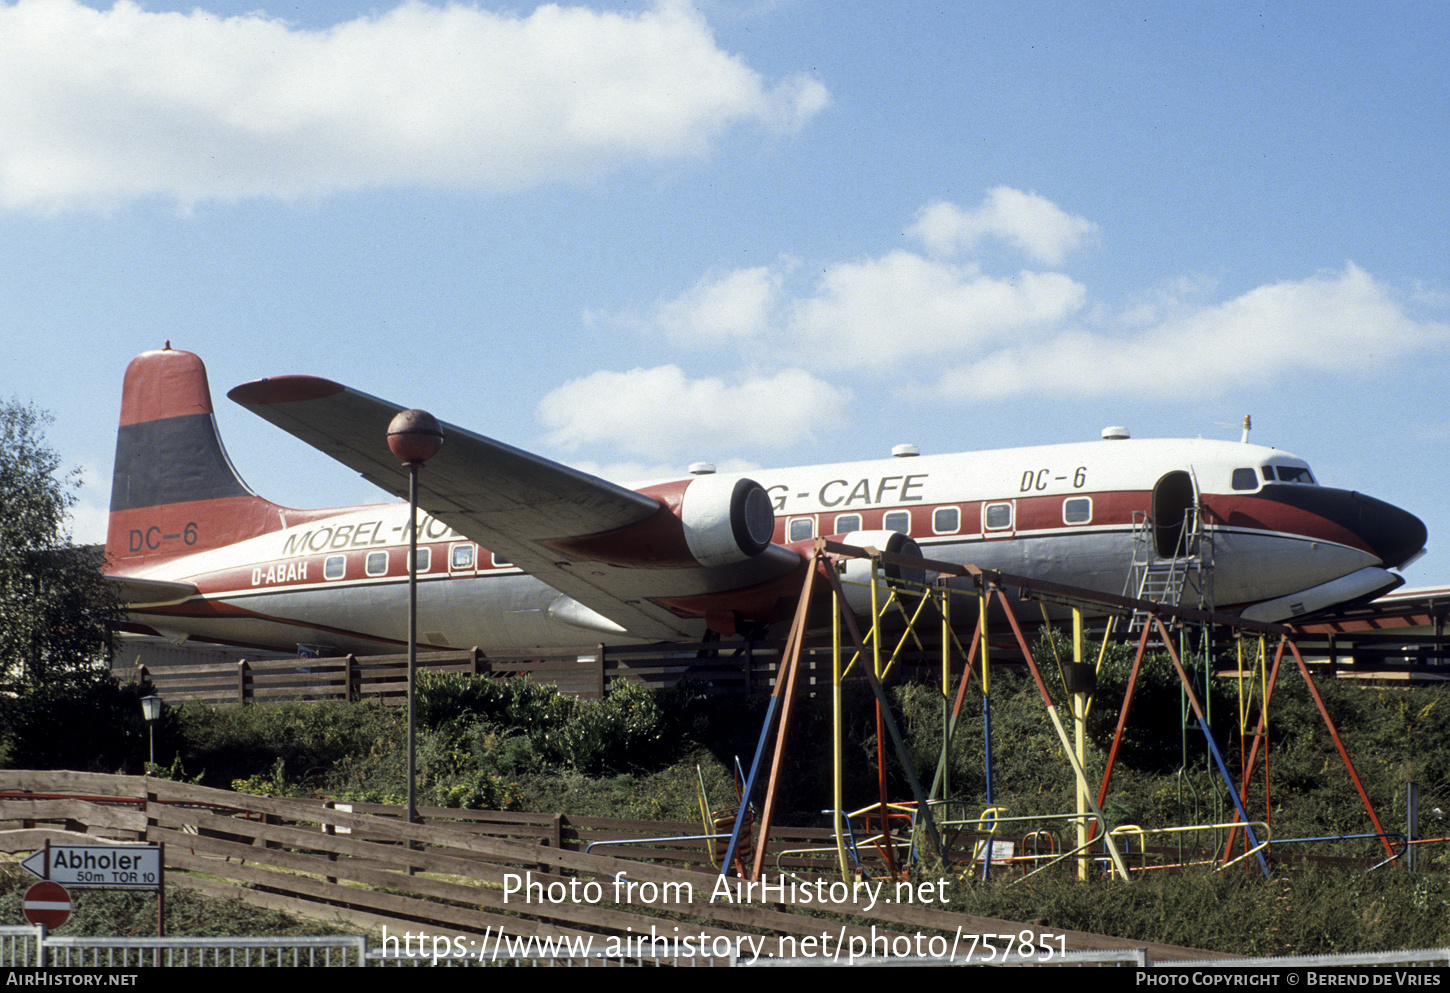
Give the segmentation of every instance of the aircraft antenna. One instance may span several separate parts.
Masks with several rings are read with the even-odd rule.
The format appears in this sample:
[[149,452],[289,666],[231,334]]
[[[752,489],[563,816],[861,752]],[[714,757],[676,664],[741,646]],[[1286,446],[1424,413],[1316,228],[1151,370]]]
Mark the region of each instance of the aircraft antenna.
[[1246,414],[1243,420],[1243,430],[1241,438],[1241,443],[1246,443],[1248,442],[1251,425],[1251,416]]

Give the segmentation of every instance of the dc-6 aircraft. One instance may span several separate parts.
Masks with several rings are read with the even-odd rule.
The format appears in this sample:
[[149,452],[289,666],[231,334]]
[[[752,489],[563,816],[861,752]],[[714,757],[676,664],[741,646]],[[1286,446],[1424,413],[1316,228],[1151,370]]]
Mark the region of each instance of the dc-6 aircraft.
[[[1382,593],[1403,581],[1392,572],[1422,551],[1427,530],[1416,516],[1358,493],[1320,486],[1303,460],[1270,448],[1221,440],[1133,440],[1112,429],[1094,442],[760,471],[753,476],[709,473],[630,489],[447,424],[443,446],[420,473],[419,636],[426,645],[503,650],[702,639],[708,630],[730,636],[791,619],[814,536],[893,551],[918,549],[926,556],[1120,594],[1133,559],[1133,516],[1148,517],[1157,553],[1171,556],[1205,535],[1213,540],[1215,605],[1271,621]],[[125,376],[107,545],[108,573],[119,587],[134,630],[287,651],[304,644],[355,652],[387,650],[406,639],[407,506],[395,503],[324,510],[283,509],[252,492],[229,463],[216,430],[206,372],[198,356],[168,347],[136,357]],[[401,407],[321,378],[286,376],[239,385],[228,396],[399,496],[407,496],[408,475],[386,446],[387,425]]]

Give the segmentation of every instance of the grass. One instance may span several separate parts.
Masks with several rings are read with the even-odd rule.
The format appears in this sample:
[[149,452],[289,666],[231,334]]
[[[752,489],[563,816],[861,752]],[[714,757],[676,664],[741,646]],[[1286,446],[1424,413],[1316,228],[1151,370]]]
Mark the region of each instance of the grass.
[[[734,762],[752,756],[764,709],[763,698],[712,698],[687,685],[656,696],[619,683],[606,700],[590,703],[561,697],[547,687],[440,676],[425,682],[420,759],[423,802],[603,816],[694,821],[698,816],[697,784],[702,775],[713,807],[729,807],[735,795]],[[1450,944],[1445,855],[1426,849],[1417,877],[1397,868],[1363,871],[1378,856],[1376,843],[1360,841],[1285,850],[1356,860],[1350,867],[1279,865],[1268,883],[1256,871],[1149,873],[1127,885],[1043,877],[972,881],[957,888],[954,908],[984,916],[1248,954],[1377,950]],[[403,783],[401,716],[395,708],[317,702],[214,709],[192,705],[170,711],[156,742],[175,776],[262,792],[387,801],[401,797]],[[1378,690],[1326,681],[1320,690],[1386,830],[1404,826],[1406,784],[1420,786],[1420,836],[1450,835],[1435,810],[1450,810],[1450,751],[1438,747],[1450,734],[1450,695],[1439,689]],[[1233,811],[1196,731],[1185,734],[1177,679],[1163,659],[1148,661],[1106,806],[1110,821],[1151,827],[1226,819]],[[1261,784],[1249,794],[1254,818],[1272,817],[1275,838],[1369,832],[1368,818],[1303,682],[1290,672],[1276,689],[1272,725],[1273,806],[1266,810]],[[993,676],[993,800],[1018,815],[1072,808],[1072,777],[1031,680],[1004,670]],[[793,722],[776,823],[825,827],[820,811],[830,805],[830,716],[825,700],[802,701]],[[870,694],[849,686],[845,702],[847,804],[860,805],[875,799],[875,725]],[[943,727],[940,697],[927,686],[893,687],[895,713],[920,776],[930,784]],[[952,791],[978,810],[985,798],[981,697],[971,696],[950,749]],[[1112,649],[1089,724],[1088,766],[1094,787],[1105,761],[1131,654]],[[266,932],[266,914],[247,924],[180,890],[173,899],[174,933]],[[99,921],[154,934],[147,896],[94,893]],[[1223,684],[1209,690],[1227,762],[1237,772],[1236,702]],[[84,759],[93,768],[126,769],[134,758],[130,753]],[[892,797],[907,797],[906,779],[891,757],[886,775]],[[18,894],[11,888],[0,898],[0,911],[18,919]],[[10,741],[11,754],[33,753],[23,741]]]
[[1402,870],[1332,871],[1313,869],[1279,871],[1269,882],[1256,872],[1148,874],[1127,885],[1116,883],[1078,883],[1066,880],[1004,881],[968,887],[952,908],[979,915],[1033,923],[1040,929],[1080,930],[1235,954],[1257,956],[1369,952],[1450,945],[1450,882],[1439,872],[1412,876]]

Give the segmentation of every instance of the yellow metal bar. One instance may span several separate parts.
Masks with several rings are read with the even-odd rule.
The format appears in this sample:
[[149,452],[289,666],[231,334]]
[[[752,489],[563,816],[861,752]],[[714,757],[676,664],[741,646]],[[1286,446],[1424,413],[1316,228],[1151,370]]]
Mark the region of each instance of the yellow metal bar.
[[[1118,615],[1114,614],[1108,616],[1101,642],[1095,667],[1095,675],[1100,676],[1114,628]],[[1095,694],[1089,694],[1085,700],[1083,716],[1085,720],[1089,715],[1095,698]]]
[[[882,677],[881,650],[881,611],[879,578],[881,562],[878,556],[873,555],[869,558],[871,587],[872,671],[878,684]],[[890,827],[888,811],[883,710],[885,703],[884,696],[877,699],[876,706],[877,784],[882,827],[883,833],[889,835]],[[886,858],[888,873],[895,877],[897,870],[892,849],[888,844],[881,849]]]
[[982,633],[981,646],[982,686],[984,696],[990,696],[989,664],[989,649],[988,628],[987,624],[989,596],[988,591],[984,585],[978,594]]
[[[946,860],[941,840],[928,805],[928,799],[920,783],[898,727],[890,711],[888,701],[881,683],[874,671],[867,669],[866,674],[867,681],[877,702],[878,737],[882,742],[889,736],[917,804],[919,812],[917,825],[924,828],[936,857]],[[852,614],[846,612],[841,604],[839,611],[844,627],[857,647],[858,653],[864,651],[865,644]],[[824,571],[825,580],[838,592],[842,592],[839,578],[833,568]],[[817,548],[822,547],[824,542],[817,538]],[[879,768],[884,768],[884,763],[878,762]],[[888,801],[882,796],[882,806]]]
[[893,649],[880,678],[887,679],[892,668],[899,658],[909,639],[915,643],[918,650],[925,652],[925,647],[916,631],[916,625],[930,600],[927,591],[922,594],[915,610],[909,614],[902,604],[897,590],[889,590],[887,603],[883,610],[888,610],[894,605],[906,623],[906,627]]
[[939,589],[932,591],[932,596],[940,598],[940,612],[942,620],[941,643],[941,704],[942,744],[941,765],[943,773],[941,781],[941,799],[948,799],[951,791],[950,780],[950,767],[951,763],[950,748],[952,736],[950,673],[950,594],[944,583]]
[[[1028,646],[1004,592],[996,590],[1002,602],[1005,613],[1020,649],[1023,653],[1047,711],[1064,751],[1068,756],[1075,776],[1085,790],[1087,789],[1084,769],[1078,758],[1055,705],[1048,693],[1035,660]],[[1128,881],[1131,877],[1109,831],[1104,837],[1115,868],[1123,880]],[[1093,812],[1105,826],[1107,821],[1099,805],[1093,800]]]
[[832,594],[833,677],[832,696],[833,720],[833,808],[835,835],[838,863],[843,881],[850,881],[850,868],[844,840],[843,751],[843,726],[842,683],[841,603],[839,594],[833,589]]
[[944,701],[950,698],[951,693],[950,684],[950,652],[952,632],[950,618],[950,591],[944,586],[933,592],[933,596],[940,598],[940,610],[942,621],[941,633],[942,651],[941,659],[942,693]]
[[[1080,692],[1072,694],[1078,764],[1085,768],[1086,758],[1086,695]],[[1088,793],[1086,781],[1080,778],[1075,788],[1077,802],[1076,807],[1079,817],[1076,827],[1077,844],[1079,848],[1085,848],[1087,843],[1087,824],[1086,820]],[[1072,607],[1073,627],[1073,662],[1081,666],[1083,658],[1083,616],[1080,608]],[[1087,864],[1079,862],[1079,879],[1085,881],[1087,877]]]
[[881,631],[878,576],[879,558],[873,556],[869,559],[870,565],[871,589],[871,606],[872,610],[870,644],[872,649],[872,670],[879,682],[882,675],[881,662],[880,635]]

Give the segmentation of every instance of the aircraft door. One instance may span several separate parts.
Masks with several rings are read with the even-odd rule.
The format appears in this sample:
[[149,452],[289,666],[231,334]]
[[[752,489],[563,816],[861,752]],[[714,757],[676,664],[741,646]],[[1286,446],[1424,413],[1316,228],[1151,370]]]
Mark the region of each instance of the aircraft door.
[[1152,492],[1150,513],[1155,550],[1160,557],[1179,557],[1190,553],[1193,534],[1184,532],[1188,514],[1197,504],[1197,489],[1193,478],[1188,471],[1176,470],[1167,473],[1158,480]]

